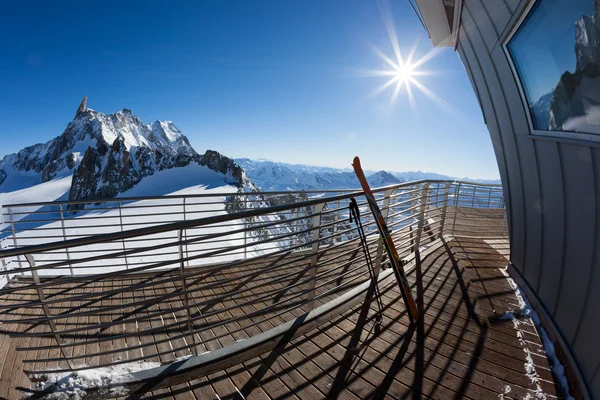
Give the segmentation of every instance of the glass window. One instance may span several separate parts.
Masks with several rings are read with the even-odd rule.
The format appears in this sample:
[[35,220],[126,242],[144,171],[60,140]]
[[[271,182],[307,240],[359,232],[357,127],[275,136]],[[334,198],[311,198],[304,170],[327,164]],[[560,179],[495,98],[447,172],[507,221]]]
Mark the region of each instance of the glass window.
[[527,100],[535,130],[582,132],[600,134],[600,0],[538,0],[508,44],[508,49],[519,75]]

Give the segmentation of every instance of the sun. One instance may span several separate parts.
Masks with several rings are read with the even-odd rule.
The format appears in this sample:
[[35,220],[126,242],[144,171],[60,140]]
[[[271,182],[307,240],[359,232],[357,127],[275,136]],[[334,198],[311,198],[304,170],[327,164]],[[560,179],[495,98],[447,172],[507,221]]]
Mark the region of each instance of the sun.
[[411,65],[404,65],[404,66],[397,68],[395,72],[396,72],[396,78],[395,78],[398,82],[402,82],[404,83],[408,81],[412,78],[413,73],[413,69]]
[[406,92],[411,107],[416,108],[413,93],[413,87],[419,90],[428,97],[444,107],[450,107],[445,102],[423,84],[419,79],[422,75],[429,75],[432,73],[421,69],[424,64],[436,56],[439,52],[439,48],[433,48],[422,56],[415,60],[415,54],[417,49],[418,41],[415,41],[413,45],[408,52],[408,56],[404,57],[400,48],[398,38],[392,16],[388,4],[383,0],[378,3],[383,22],[385,28],[394,54],[388,55],[374,45],[371,45],[372,50],[375,54],[383,63],[383,69],[363,71],[362,75],[387,79],[371,93],[371,96],[376,96],[386,91],[391,90],[390,105],[394,104],[403,90]]

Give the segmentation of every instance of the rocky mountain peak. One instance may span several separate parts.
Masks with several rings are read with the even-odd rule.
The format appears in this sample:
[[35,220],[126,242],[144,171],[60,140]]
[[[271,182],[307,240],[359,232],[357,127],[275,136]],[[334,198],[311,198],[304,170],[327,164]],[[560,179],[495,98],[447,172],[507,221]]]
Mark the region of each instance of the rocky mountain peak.
[[156,121],[146,125],[128,108],[112,114],[106,114],[87,108],[87,98],[83,98],[74,119],[69,123],[62,134],[46,143],[30,146],[14,154],[7,155],[0,162],[0,192],[9,180],[14,183],[20,176],[37,177],[39,184],[60,177],[72,176],[69,200],[95,200],[103,198],[111,198],[130,189],[146,177],[163,170],[187,166],[191,163],[196,163],[223,174],[224,181],[245,190],[254,188],[241,167],[232,160],[215,151],[208,151],[202,156],[195,151],[188,139],[175,125],[172,121]]
[[87,96],[84,96],[84,97],[78,108],[77,113],[76,111],[75,118],[76,118],[78,114],[83,112],[86,110],[87,102]]
[[548,129],[555,130],[586,131],[599,129],[597,124],[582,126],[581,120],[577,123],[577,117],[584,116],[589,112],[587,102],[583,99],[590,95],[585,93],[586,87],[590,88],[593,81],[600,78],[600,0],[594,0],[594,12],[590,15],[585,15],[575,22],[575,43],[574,48],[576,60],[576,67],[574,72],[566,71],[562,74],[558,83],[552,93],[552,97],[548,120]]
[[587,16],[583,15],[575,24],[575,36],[576,70],[583,71],[587,69],[591,66],[596,65],[600,62],[600,50],[598,41],[599,39],[598,35],[599,31],[598,23],[596,15],[591,15]]
[[199,159],[199,164],[206,166],[213,170],[221,173],[231,178],[230,183],[233,183],[239,187],[247,186],[251,184],[243,169],[232,159],[225,156],[214,150],[207,150],[203,156]]

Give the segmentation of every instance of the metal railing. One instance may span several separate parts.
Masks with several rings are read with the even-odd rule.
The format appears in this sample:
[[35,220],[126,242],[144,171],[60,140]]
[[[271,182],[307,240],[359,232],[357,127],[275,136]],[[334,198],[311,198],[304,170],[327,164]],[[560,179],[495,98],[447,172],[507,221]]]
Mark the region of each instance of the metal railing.
[[[23,358],[27,370],[48,373],[108,366],[138,361],[170,362],[177,358],[217,350],[285,323],[372,279],[370,272],[377,271],[386,263],[382,245],[362,191],[334,191],[326,192],[238,193],[148,198],[124,198],[90,203],[80,202],[34,203],[4,206],[8,229],[0,255],[3,265],[0,275],[11,281],[0,290],[0,320],[13,337],[30,338],[29,345],[17,348],[32,356]],[[428,241],[439,239],[444,234],[490,236],[505,236],[506,226],[502,192],[500,186],[446,181],[419,181],[376,189],[375,195],[401,255],[409,254]],[[367,236],[368,250],[375,265],[370,266],[359,245],[356,227],[349,222],[349,199],[357,198]]]

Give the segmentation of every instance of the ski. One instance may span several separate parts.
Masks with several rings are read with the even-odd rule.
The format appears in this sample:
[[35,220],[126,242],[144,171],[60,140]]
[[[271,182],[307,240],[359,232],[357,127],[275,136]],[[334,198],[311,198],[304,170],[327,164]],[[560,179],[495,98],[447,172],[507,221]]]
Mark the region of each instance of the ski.
[[378,206],[372,191],[367,181],[361,166],[359,157],[357,155],[354,159],[352,164],[356,175],[360,183],[372,213],[375,219],[377,227],[389,258],[404,301],[409,311],[409,315],[412,322],[416,321],[419,317],[419,312],[408,283],[405,272],[395,246],[384,219]]

